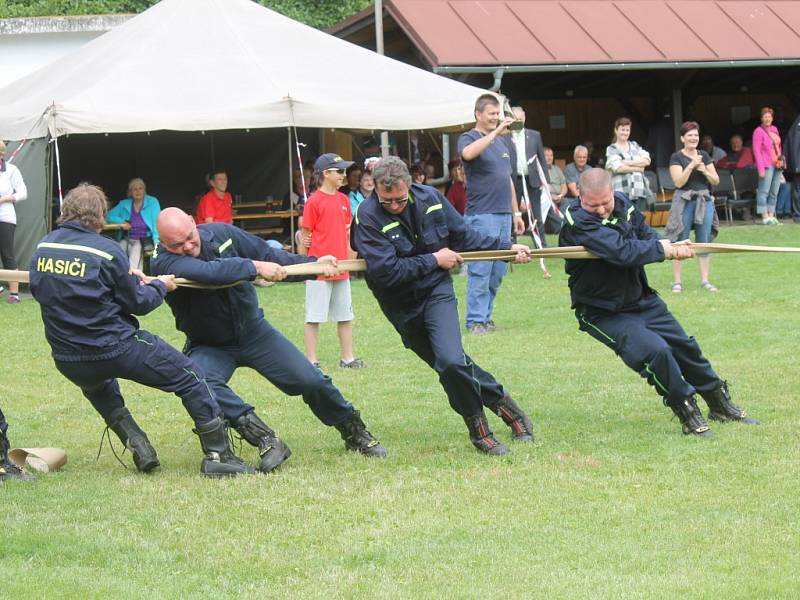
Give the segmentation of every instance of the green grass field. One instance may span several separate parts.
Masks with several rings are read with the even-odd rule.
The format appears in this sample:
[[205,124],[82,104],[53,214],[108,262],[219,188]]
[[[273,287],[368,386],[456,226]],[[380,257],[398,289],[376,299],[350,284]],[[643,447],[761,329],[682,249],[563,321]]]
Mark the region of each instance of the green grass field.
[[[388,460],[371,460],[345,452],[337,432],[318,423],[299,398],[287,398],[249,369],[237,372],[231,384],[293,448],[293,456],[276,474],[213,482],[199,477],[200,449],[179,399],[128,382],[122,383],[128,404],[158,450],[163,468],[150,476],[123,469],[107,449],[95,460],[103,424],[84,397],[53,368],[35,301],[1,306],[3,363],[0,402],[10,422],[12,446],[63,446],[70,456],[65,468],[32,484],[2,483],[2,535],[0,539],[0,598],[88,598],[797,598],[800,594],[800,482],[798,354],[800,255],[734,255],[712,257],[712,280],[722,291],[716,295],[700,290],[696,261],[685,262],[684,294],[670,294],[670,265],[650,265],[648,276],[721,375],[730,381],[734,400],[763,422],[762,426],[716,425],[714,440],[687,438],[655,393],[608,350],[577,330],[560,261],[551,261],[552,279],[544,282],[536,264],[515,267],[500,292],[495,319],[502,330],[484,337],[464,339],[468,353],[497,377],[532,416],[538,437],[533,445],[514,445],[508,458],[480,456],[469,443],[463,422],[449,407],[434,373],[403,347],[362,281],[354,282],[357,352],[369,365],[364,371],[339,370],[334,326],[324,326],[321,342],[321,362],[390,452]],[[302,344],[303,284],[282,284],[258,291],[268,319],[298,344]],[[800,227],[725,227],[717,242],[800,246]],[[181,347],[168,307],[142,318],[142,326]],[[506,443],[510,431],[490,414],[490,423]],[[243,447],[244,459],[256,463],[255,448]],[[466,278],[456,277],[459,299],[463,299]]]

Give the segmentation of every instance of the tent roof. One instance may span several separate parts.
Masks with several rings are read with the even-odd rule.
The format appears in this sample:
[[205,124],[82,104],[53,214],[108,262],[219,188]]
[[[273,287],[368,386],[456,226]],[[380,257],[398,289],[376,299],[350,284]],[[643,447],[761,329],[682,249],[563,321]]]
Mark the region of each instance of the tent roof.
[[473,101],[485,91],[387,58],[280,15],[249,0],[165,0],[73,52],[0,90],[0,136],[10,139],[45,136],[49,126],[51,134],[126,132],[166,129],[185,131],[290,126],[388,130],[451,127],[473,121]]

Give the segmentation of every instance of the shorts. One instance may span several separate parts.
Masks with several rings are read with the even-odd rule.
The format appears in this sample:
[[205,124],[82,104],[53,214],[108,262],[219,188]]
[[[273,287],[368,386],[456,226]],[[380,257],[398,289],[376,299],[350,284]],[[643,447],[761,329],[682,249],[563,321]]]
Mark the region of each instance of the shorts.
[[352,321],[354,317],[352,305],[350,282],[349,278],[336,280],[314,280],[306,281],[305,316],[305,323],[339,322]]

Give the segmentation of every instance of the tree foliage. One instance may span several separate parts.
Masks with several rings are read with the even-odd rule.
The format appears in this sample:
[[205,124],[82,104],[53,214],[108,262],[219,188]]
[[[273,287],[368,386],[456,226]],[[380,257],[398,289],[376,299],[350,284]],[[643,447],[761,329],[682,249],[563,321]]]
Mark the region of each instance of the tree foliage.
[[[158,0],[6,0],[0,3],[0,18],[19,17],[77,15],[121,13],[138,13],[156,4]],[[306,24],[320,28],[326,28],[369,6],[372,0],[260,0],[260,4]]]

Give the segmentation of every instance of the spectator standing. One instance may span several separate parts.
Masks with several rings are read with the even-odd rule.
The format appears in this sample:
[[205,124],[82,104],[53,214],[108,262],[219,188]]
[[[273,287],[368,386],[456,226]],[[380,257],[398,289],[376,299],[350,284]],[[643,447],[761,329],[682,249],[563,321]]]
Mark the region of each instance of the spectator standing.
[[569,198],[577,198],[580,194],[580,177],[582,173],[592,168],[588,162],[589,152],[586,146],[582,145],[575,146],[573,155],[574,161],[566,165],[564,172],[566,180]]
[[752,150],[744,145],[742,136],[738,134],[734,134],[730,139],[730,151],[721,159],[715,162],[715,165],[718,170],[723,169],[732,170],[744,168],[751,168],[755,166],[755,162]]
[[798,116],[790,127],[786,137],[786,142],[784,147],[787,166],[786,175],[787,179],[791,178],[791,194],[792,216],[795,223],[800,223],[800,116]]
[[446,195],[447,199],[455,208],[459,214],[463,216],[466,209],[467,199],[464,170],[462,161],[457,158],[448,163],[450,178]]
[[548,185],[549,181],[540,182],[538,165],[528,162],[535,156],[546,177],[544,148],[540,131],[524,127],[526,115],[522,107],[516,106],[511,109],[516,122],[509,136],[505,137],[508,143],[516,195],[524,220],[526,215],[525,200],[527,186],[527,195],[531,203],[531,211],[536,221],[536,232],[540,237],[543,247],[547,246],[545,234],[545,221],[550,221],[556,233],[560,228],[560,218],[549,207],[546,215],[542,216],[541,193],[542,185]]
[[360,177],[358,189],[350,193],[349,196],[351,211],[352,216],[355,217],[359,205],[374,191],[374,182],[371,171],[362,171]]
[[756,199],[756,212],[762,216],[762,223],[766,225],[779,225],[780,223],[775,216],[775,209],[783,164],[782,142],[777,127],[773,125],[774,112],[772,108],[764,107],[761,111],[761,125],[755,128],[753,135],[753,152],[759,177]]
[[611,175],[612,188],[616,192],[625,193],[637,209],[643,212],[646,208],[648,201],[652,196],[647,179],[643,175],[645,168],[651,164],[650,154],[635,142],[630,139],[632,123],[628,117],[620,117],[615,122],[612,143],[606,148],[606,156],[605,167]]
[[225,170],[219,169],[212,172],[209,176],[209,181],[211,188],[199,201],[195,219],[198,224],[217,222],[232,224],[232,201],[231,194],[227,191],[228,183],[228,177]]
[[[510,156],[506,142],[497,137],[506,133],[514,118],[508,117],[501,119],[500,103],[494,94],[483,94],[477,99],[474,110],[476,121],[475,127],[458,138],[458,151],[464,165],[468,201],[465,216],[466,224],[480,234],[499,238],[504,243],[510,244],[512,223],[517,236],[524,232],[524,223],[521,217],[511,173]],[[495,329],[492,314],[494,301],[507,269],[507,263],[500,261],[469,263],[468,270],[466,327],[472,334],[481,335]]]
[[[320,187],[309,197],[302,218],[300,253],[315,256],[326,256],[331,255],[340,260],[347,259],[349,251],[349,233],[352,217],[349,198],[337,190],[342,186],[346,170],[352,163],[333,153],[320,155],[315,164],[314,168],[320,179]],[[362,368],[366,366],[361,359],[354,356],[353,347],[353,312],[349,274],[345,272],[337,276],[327,277],[320,276],[317,280],[306,281],[305,316],[304,332],[306,355],[312,363],[318,366],[317,348],[320,322],[336,321],[340,348],[339,366],[343,368]]]
[[145,254],[153,252],[154,248],[159,242],[156,220],[160,211],[160,204],[157,198],[146,194],[146,187],[144,181],[140,178],[133,178],[128,185],[128,197],[124,198],[107,214],[106,219],[108,223],[121,224],[123,228],[117,233],[117,238],[123,250],[128,257],[131,267],[141,270],[143,266]]
[[[696,243],[706,243],[712,240],[719,228],[718,218],[710,191],[710,186],[719,184],[719,178],[710,156],[703,150],[699,148],[699,125],[692,120],[681,124],[680,137],[684,147],[673,154],[670,160],[670,174],[676,187],[671,206],[666,230],[666,234],[671,242],[689,239],[690,232],[694,227]],[[702,288],[710,292],[717,292],[718,288],[709,282],[710,257],[706,254],[698,254]],[[679,293],[683,291],[681,261],[673,259],[673,279],[672,292]]]
[[544,147],[544,152],[548,176],[550,182],[549,187],[552,199],[562,212],[566,205],[565,201],[567,193],[567,187],[565,175],[558,165],[554,164],[554,153],[551,147]]
[[[17,264],[14,252],[14,238],[17,220],[14,206],[16,202],[24,201],[27,197],[27,189],[19,169],[14,165],[6,161],[4,157],[6,149],[5,143],[0,140],[0,256],[5,270],[17,270]],[[8,282],[9,294],[7,301],[10,305],[20,303],[18,292],[19,282]],[[0,285],[0,292],[4,291]]]

